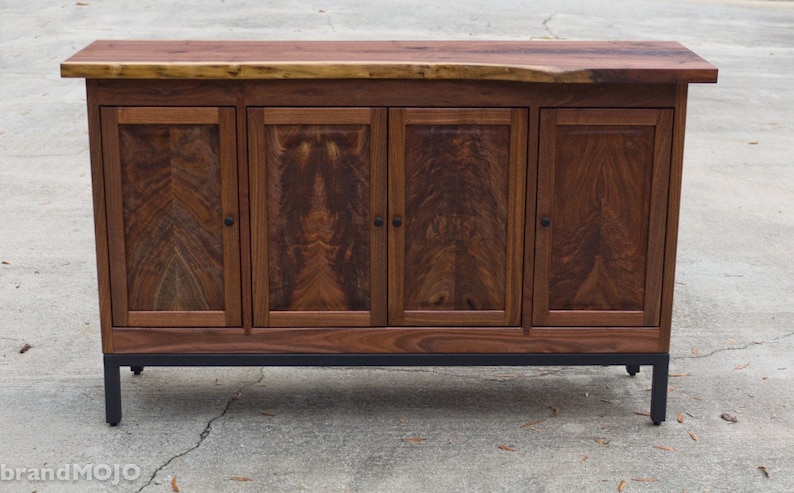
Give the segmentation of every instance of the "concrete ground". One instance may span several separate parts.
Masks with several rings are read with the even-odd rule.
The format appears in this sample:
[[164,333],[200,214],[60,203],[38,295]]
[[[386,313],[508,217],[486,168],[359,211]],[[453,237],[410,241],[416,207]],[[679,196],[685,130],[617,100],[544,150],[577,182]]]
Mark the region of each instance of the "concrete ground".
[[[399,492],[501,491],[794,492],[794,48],[794,2],[775,1],[489,0],[359,2],[293,0],[137,1],[0,1],[0,492],[174,491],[171,480],[183,492],[234,491]],[[124,420],[117,429],[105,425],[83,81],[59,78],[59,62],[97,38],[230,39],[639,39],[680,41],[721,68],[718,85],[691,86],[677,277],[668,422],[655,428],[642,413],[649,408],[650,371],[631,378],[619,367],[570,368],[212,369],[149,368],[139,378],[123,371]],[[44,467],[56,472],[74,463],[68,480],[34,480]],[[736,417],[735,424],[720,418],[724,412]]]

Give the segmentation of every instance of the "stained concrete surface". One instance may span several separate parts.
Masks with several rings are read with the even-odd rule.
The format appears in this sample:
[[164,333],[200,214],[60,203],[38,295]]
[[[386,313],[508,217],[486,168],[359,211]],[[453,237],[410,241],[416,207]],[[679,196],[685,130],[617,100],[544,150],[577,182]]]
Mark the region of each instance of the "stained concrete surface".
[[[183,491],[447,492],[456,491],[616,491],[625,480],[625,492],[786,492],[794,490],[794,358],[794,97],[794,3],[779,1],[437,1],[433,2],[275,1],[136,2],[4,0],[0,1],[0,423],[0,492],[173,491],[171,480]],[[721,68],[719,84],[690,87],[671,367],[671,383],[667,423],[655,428],[641,413],[648,410],[650,371],[630,379],[621,368],[265,368],[147,368],[143,375],[121,374],[125,417],[117,429],[104,425],[103,397],[84,88],[81,80],[59,78],[59,62],[95,39],[487,39],[678,40]],[[72,464],[83,470],[79,480],[28,480],[30,470],[57,469]],[[130,467],[118,480],[86,479],[86,467],[101,477],[115,465]],[[724,412],[736,417],[736,424],[720,418]]]

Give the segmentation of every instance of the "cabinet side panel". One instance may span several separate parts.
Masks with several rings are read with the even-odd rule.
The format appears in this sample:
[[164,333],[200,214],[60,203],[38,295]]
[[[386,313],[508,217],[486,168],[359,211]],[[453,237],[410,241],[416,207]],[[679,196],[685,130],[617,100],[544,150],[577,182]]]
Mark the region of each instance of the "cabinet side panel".
[[511,129],[509,125],[489,125],[469,124],[449,125],[436,124],[432,125],[407,125],[405,131],[405,213],[407,218],[405,234],[405,310],[504,310],[507,243],[508,174],[510,161]]
[[130,311],[182,311],[225,310],[223,226],[219,220],[223,213],[221,205],[220,147],[218,126],[205,124],[120,124],[119,141],[127,272],[128,303]]
[[103,353],[112,353],[114,349],[112,331],[113,320],[111,311],[110,264],[108,249],[108,232],[103,154],[102,133],[102,120],[100,114],[100,108],[97,102],[97,80],[86,80],[89,137],[95,236],[97,267],[99,303],[99,313],[101,328]]
[[370,127],[366,124],[269,124],[265,124],[267,190],[267,213],[269,256],[269,310],[345,311],[370,310]]

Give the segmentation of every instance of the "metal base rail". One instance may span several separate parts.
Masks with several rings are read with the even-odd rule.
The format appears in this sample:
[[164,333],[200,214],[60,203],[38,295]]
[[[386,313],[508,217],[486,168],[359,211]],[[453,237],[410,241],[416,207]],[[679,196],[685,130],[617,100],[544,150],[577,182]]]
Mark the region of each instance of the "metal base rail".
[[189,367],[194,366],[262,366],[287,367],[360,366],[365,367],[402,366],[592,366],[625,365],[627,372],[633,376],[640,370],[640,366],[653,366],[650,413],[651,421],[658,426],[666,417],[669,353],[587,354],[512,354],[104,354],[104,371],[106,422],[115,427],[121,421],[122,413],[120,368],[129,366],[134,374],[139,375],[145,366]]

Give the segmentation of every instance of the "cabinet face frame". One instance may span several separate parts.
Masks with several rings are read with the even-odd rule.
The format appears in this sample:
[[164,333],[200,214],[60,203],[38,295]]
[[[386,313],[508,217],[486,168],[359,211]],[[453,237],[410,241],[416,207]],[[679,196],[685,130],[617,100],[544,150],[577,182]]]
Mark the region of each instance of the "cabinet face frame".
[[[389,326],[517,326],[521,324],[521,312],[523,269],[523,233],[525,197],[525,176],[527,164],[527,109],[488,108],[395,108],[389,110],[389,219],[399,218],[404,223],[399,227],[389,226]],[[429,127],[451,127],[466,126],[476,127],[493,125],[507,127],[509,134],[509,149],[507,153],[505,217],[505,251],[494,255],[503,255],[504,285],[488,287],[500,292],[503,302],[503,309],[406,309],[406,291],[417,287],[406,285],[407,252],[406,233],[413,218],[406,212],[406,200],[411,191],[406,189],[407,146],[407,126],[418,125]],[[463,200],[473,200],[477,197],[467,197]],[[426,211],[431,215],[437,212]],[[488,220],[481,216],[479,220]]]
[[[374,217],[386,217],[386,110],[381,108],[272,108],[254,107],[248,109],[248,139],[249,143],[252,263],[253,323],[255,327],[359,327],[382,326],[386,325],[386,227],[375,227]],[[274,178],[268,175],[268,153],[277,153],[279,149],[268,149],[266,131],[269,126],[276,132],[279,125],[290,126],[304,126],[311,131],[311,126],[329,126],[319,130],[319,134],[335,125],[363,126],[368,129],[368,157],[369,202],[365,213],[369,243],[369,310],[272,310],[270,296],[272,277],[270,273],[270,255],[278,255],[269,244],[270,227],[268,221],[269,213],[278,215],[278,211],[269,211],[268,207],[278,207],[269,198],[268,187],[281,185],[268,182]],[[347,264],[327,266],[331,269],[344,270]],[[306,220],[306,217],[292,217],[294,221]],[[350,258],[347,265],[358,259]]]
[[[113,326],[166,327],[239,327],[242,321],[238,198],[237,185],[237,152],[235,108],[225,107],[101,107],[102,148],[108,231],[108,249],[110,269],[110,288]],[[205,309],[172,310],[136,309],[130,306],[130,274],[127,269],[129,253],[126,236],[122,153],[120,133],[122,125],[134,125],[144,127],[148,125],[182,126],[201,125],[217,127],[218,139],[219,209],[217,217],[204,217],[196,220],[217,221],[222,246],[221,287],[222,306]],[[201,210],[201,204],[194,204],[199,209],[192,212],[199,215],[210,213],[208,209]],[[233,224],[226,226],[223,222],[225,218],[232,218]],[[168,157],[174,167],[174,159],[183,159],[172,155]],[[199,251],[199,256],[193,259],[194,263],[201,264]],[[186,232],[187,242],[191,241],[190,233]],[[184,182],[176,187],[187,186]],[[196,236],[191,240],[200,241]],[[196,144],[190,140],[186,144]],[[182,205],[183,210],[190,207]]]
[[[542,109],[541,113],[538,176],[537,214],[534,219],[535,235],[535,262],[533,306],[533,326],[604,327],[655,327],[660,325],[660,319],[669,183],[671,168],[673,109]],[[653,131],[649,160],[652,169],[648,170],[648,195],[640,193],[640,199],[647,200],[646,231],[640,231],[640,254],[645,256],[641,306],[635,309],[554,309],[550,303],[553,287],[552,272],[555,255],[555,225],[564,220],[561,213],[555,219],[554,203],[562,194],[555,183],[557,168],[561,166],[575,167],[575,163],[563,163],[557,155],[559,129],[564,126],[571,128],[579,127],[584,134],[598,127],[614,134],[621,128],[647,128]],[[565,209],[571,212],[580,197],[566,197]],[[561,293],[572,298],[577,293]],[[616,278],[609,280],[621,284],[621,279]],[[627,200],[623,207],[634,206]],[[598,241],[610,239],[602,235]],[[586,164],[589,156],[582,156]],[[588,225],[582,224],[581,228],[586,229]],[[604,252],[592,253],[599,256]]]

